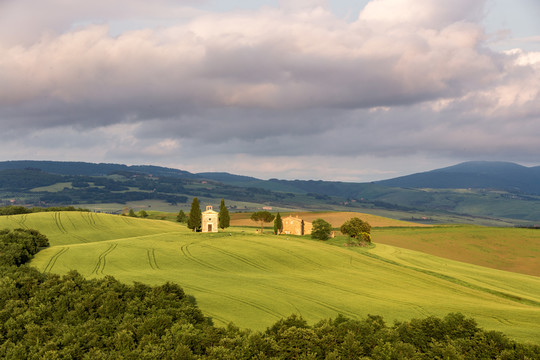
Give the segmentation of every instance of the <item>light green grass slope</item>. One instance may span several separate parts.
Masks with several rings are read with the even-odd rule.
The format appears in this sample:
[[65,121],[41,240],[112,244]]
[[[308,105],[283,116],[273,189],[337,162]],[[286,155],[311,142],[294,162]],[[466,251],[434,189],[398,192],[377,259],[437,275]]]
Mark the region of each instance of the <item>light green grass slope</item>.
[[22,228],[37,229],[48,237],[52,246],[79,243],[86,243],[125,238],[178,231],[182,227],[175,223],[152,220],[147,221],[136,218],[105,214],[100,214],[89,212],[45,212],[20,215],[6,216],[0,216],[0,228]]
[[[149,233],[158,230],[157,222],[138,219],[128,219],[132,232],[124,231],[124,237],[105,237],[106,229],[96,229],[96,238],[100,242],[89,243],[90,233],[83,219],[77,224],[73,213],[73,228],[64,226],[71,240],[61,231],[57,231],[59,241],[43,229],[50,238],[53,246],[37,254],[32,264],[43,271],[61,273],[74,269],[89,277],[112,275],[126,282],[138,281],[151,284],[158,284],[168,281],[176,282],[197,298],[200,308],[220,326],[231,321],[239,326],[262,330],[278,319],[294,313],[300,314],[311,322],[341,314],[354,318],[363,317],[367,314],[380,314],[388,321],[433,315],[442,316],[450,312],[461,312],[476,319],[484,328],[503,331],[516,339],[537,342],[540,331],[540,278],[470,265],[381,244],[371,250],[342,248],[298,237],[289,236],[257,235],[247,230],[235,229],[219,234],[192,233],[180,225],[164,222],[164,233]],[[104,224],[110,221],[111,233],[121,234],[117,228],[124,227],[126,218],[93,214],[97,223]],[[54,230],[56,215],[49,218],[54,224],[47,225]],[[29,214],[23,224],[30,224]],[[85,235],[79,235],[78,224]],[[137,234],[138,230],[147,234]]]
[[535,229],[517,228],[498,228],[478,226],[435,226],[423,228],[377,228],[372,230],[372,236],[377,242],[430,254],[477,265],[535,276],[540,276],[540,231]]

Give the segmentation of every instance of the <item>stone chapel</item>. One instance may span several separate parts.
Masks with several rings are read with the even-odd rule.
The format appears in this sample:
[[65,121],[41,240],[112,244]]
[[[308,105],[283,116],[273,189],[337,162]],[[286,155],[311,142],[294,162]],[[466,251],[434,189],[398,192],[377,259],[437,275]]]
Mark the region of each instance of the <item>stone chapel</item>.
[[219,224],[218,220],[219,216],[219,213],[213,210],[213,206],[209,205],[207,206],[206,207],[206,211],[202,212],[202,232],[218,232],[218,228]]

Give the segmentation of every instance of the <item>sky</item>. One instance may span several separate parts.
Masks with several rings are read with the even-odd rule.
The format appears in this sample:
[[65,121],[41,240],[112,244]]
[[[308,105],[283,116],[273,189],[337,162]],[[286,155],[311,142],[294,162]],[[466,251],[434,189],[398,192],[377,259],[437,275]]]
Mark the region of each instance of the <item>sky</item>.
[[363,182],[386,179],[474,160],[512,161],[527,166],[540,166],[540,4],[537,0],[327,0],[153,0],[0,0],[0,160],[45,160],[120,163],[131,165],[153,164],[195,172],[220,171],[269,179],[313,179]]

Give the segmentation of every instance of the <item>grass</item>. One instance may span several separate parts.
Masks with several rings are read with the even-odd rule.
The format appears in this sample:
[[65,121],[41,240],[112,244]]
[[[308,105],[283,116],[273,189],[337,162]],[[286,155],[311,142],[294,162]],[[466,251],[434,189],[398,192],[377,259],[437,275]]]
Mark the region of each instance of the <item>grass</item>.
[[61,182],[63,183],[58,183],[51,185],[42,187],[38,187],[30,190],[32,192],[59,192],[63,190],[65,188],[72,188],[72,183],[70,182]]
[[[485,328],[503,331],[515,339],[537,343],[540,330],[540,278],[468,264],[380,243],[373,248],[345,248],[296,236],[256,235],[253,228],[230,228],[225,232],[213,234],[193,233],[181,225],[172,222],[131,218],[102,214],[66,213],[38,213],[0,218],[0,227],[34,227],[45,233],[51,241],[51,247],[39,252],[31,264],[45,272],[64,273],[74,268],[89,278],[111,275],[125,282],[139,281],[150,284],[159,284],[170,281],[180,284],[189,293],[195,296],[201,308],[219,326],[232,321],[238,326],[261,330],[283,317],[296,312],[312,322],[339,314],[360,319],[367,314],[380,314],[388,321],[433,315],[442,316],[450,312],[460,312],[473,317]],[[430,231],[418,227],[417,231]]]
[[540,276],[540,230],[517,228],[498,228],[475,226],[437,226],[426,228],[385,228],[373,230],[373,238],[379,243],[420,251],[433,255],[487,267],[531,275]]

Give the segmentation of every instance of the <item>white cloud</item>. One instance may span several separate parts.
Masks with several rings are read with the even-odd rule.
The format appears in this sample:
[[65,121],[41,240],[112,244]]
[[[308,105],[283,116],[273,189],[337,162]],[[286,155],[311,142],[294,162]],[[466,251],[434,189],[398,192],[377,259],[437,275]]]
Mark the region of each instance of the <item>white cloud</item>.
[[[194,1],[128,2],[85,2],[61,12],[46,10],[46,5],[62,6],[60,0],[38,2],[33,12],[26,12],[35,1],[3,2],[12,19],[0,25],[0,124],[6,129],[0,136],[4,140],[32,133],[39,140],[35,152],[63,128],[74,141],[59,141],[46,150],[49,155],[66,151],[88,161],[93,154],[103,157],[95,161],[123,161],[137,163],[136,159],[172,164],[179,155],[191,159],[181,164],[196,167],[197,161],[219,154],[214,162],[206,161],[207,166],[223,166],[216,170],[235,169],[234,163],[222,161],[225,156],[267,164],[256,171],[267,174],[271,169],[297,177],[342,171],[345,177],[362,176],[362,171],[349,172],[345,161],[336,161],[337,157],[387,159],[408,155],[419,159],[424,155],[462,158],[495,154],[508,160],[538,154],[540,107],[539,54],[518,50],[497,54],[485,46],[487,40],[479,21],[483,14],[484,1],[454,1],[443,4],[434,0],[376,0],[368,4],[356,21],[348,22],[331,14],[325,1],[298,1],[253,11],[213,13],[193,9]],[[162,24],[113,34],[110,29],[127,19],[144,19]],[[333,169],[316,165],[325,158],[337,166]],[[102,149],[86,157],[84,149]],[[274,166],[287,157],[287,166]],[[23,24],[36,20],[28,29]]]

